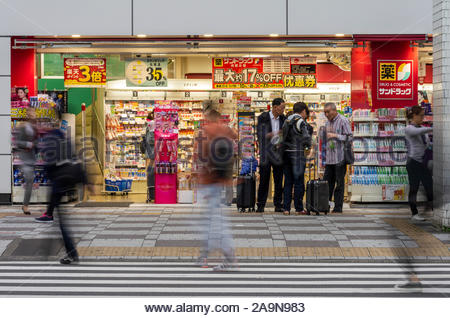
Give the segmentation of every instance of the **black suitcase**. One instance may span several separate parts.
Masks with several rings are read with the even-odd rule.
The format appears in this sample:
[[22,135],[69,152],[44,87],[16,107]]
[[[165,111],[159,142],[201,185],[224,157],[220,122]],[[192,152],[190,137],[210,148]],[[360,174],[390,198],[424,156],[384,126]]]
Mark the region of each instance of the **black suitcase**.
[[155,170],[153,166],[151,165],[150,164],[147,168],[147,203],[154,202],[155,198]]
[[237,182],[237,196],[236,201],[237,207],[240,212],[245,212],[247,208],[249,212],[255,212],[256,196],[256,183],[254,175],[245,175],[243,176],[239,176]]
[[[306,197],[306,209],[308,213],[314,212],[317,216],[322,212],[326,214],[330,211],[329,203],[329,189],[328,182],[324,180],[320,180],[316,179],[312,180],[310,179],[307,184]],[[310,178],[311,176],[311,166],[310,168]],[[315,176],[315,166],[314,168],[314,178]]]

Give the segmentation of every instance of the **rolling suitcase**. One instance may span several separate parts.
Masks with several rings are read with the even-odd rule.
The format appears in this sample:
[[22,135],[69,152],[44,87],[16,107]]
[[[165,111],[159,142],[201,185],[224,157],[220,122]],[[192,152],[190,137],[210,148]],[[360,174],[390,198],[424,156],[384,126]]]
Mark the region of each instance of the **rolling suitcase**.
[[316,179],[315,170],[314,166],[314,178],[315,179],[311,180],[311,165],[310,168],[309,175],[310,179],[307,184],[306,197],[306,209],[309,214],[312,212],[316,213],[317,216],[322,212],[326,214],[330,211],[329,203],[329,189],[328,182],[324,180]]
[[245,212],[247,208],[249,212],[255,212],[256,196],[256,183],[254,175],[246,175],[238,177],[237,190],[237,196],[236,201],[237,207],[240,212]]

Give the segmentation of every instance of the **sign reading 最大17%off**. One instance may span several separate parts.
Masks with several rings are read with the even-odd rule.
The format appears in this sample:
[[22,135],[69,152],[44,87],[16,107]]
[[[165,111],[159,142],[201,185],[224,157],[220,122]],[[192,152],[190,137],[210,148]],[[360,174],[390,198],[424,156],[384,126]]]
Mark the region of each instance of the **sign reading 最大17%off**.
[[[214,89],[227,89],[282,88],[313,88],[317,87],[317,81],[315,71],[315,60],[306,60],[302,58],[279,58],[268,59],[262,58],[212,58],[212,64],[213,72],[212,83]],[[290,70],[305,70],[308,72],[302,73],[294,73]]]
[[125,64],[125,69],[126,83],[127,87],[134,87],[138,86],[149,87],[167,87],[168,85],[167,77],[168,69],[168,58],[149,58],[145,60],[136,59],[138,60],[127,60]]
[[106,84],[106,58],[64,58],[64,83],[65,87],[104,87]]

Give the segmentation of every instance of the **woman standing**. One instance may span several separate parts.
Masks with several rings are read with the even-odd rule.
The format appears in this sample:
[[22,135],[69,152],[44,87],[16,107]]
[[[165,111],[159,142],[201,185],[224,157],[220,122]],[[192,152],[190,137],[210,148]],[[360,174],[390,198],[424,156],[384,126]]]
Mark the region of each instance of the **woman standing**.
[[34,171],[35,169],[36,153],[35,149],[37,137],[36,124],[36,119],[35,110],[32,108],[27,108],[27,113],[28,121],[26,121],[19,127],[16,142],[15,141],[19,158],[21,162],[21,168],[25,182],[25,194],[22,209],[24,214],[30,215],[29,204],[32,192],[35,174]]
[[408,199],[412,213],[412,220],[419,221],[424,221],[425,219],[418,214],[417,203],[417,194],[421,183],[423,184],[426,194],[428,202],[428,207],[432,209],[433,199],[433,184],[432,175],[429,169],[424,163],[424,158],[425,152],[429,145],[430,141],[428,133],[432,132],[432,127],[423,127],[424,111],[421,106],[415,105],[407,113],[407,119],[409,120],[409,124],[406,128],[405,132],[408,150],[407,169],[410,187]]
[[154,137],[155,126],[154,113],[152,112],[147,115],[147,123],[146,132],[144,138],[144,148],[146,160],[147,168],[147,203],[155,200],[155,182],[154,169],[155,147],[155,135]]

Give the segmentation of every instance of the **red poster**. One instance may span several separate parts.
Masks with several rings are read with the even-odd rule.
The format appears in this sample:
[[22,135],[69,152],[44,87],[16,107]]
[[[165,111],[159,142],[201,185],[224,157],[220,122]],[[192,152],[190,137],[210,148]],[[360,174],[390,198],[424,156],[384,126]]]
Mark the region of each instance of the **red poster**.
[[104,87],[106,84],[106,58],[64,58],[64,83],[65,87]]
[[414,60],[377,60],[377,100],[414,100],[414,85],[418,85],[414,81],[413,71],[414,71]]

